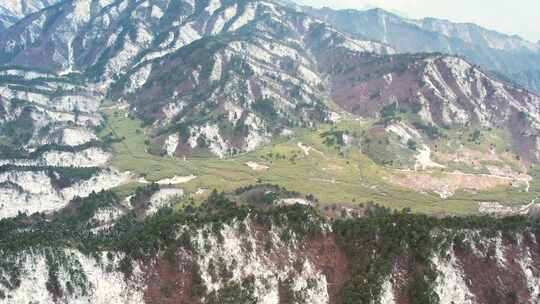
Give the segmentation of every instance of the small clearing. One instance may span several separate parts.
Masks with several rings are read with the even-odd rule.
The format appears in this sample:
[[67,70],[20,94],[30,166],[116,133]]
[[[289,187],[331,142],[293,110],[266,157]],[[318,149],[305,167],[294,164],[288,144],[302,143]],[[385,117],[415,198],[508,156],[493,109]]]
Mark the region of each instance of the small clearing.
[[147,215],[155,214],[158,210],[166,206],[170,203],[184,195],[184,191],[182,189],[174,188],[164,188],[166,189],[161,189],[150,197],[150,203],[149,207],[147,211]]
[[297,146],[301,149],[306,156],[309,156],[311,151],[313,151],[321,155],[322,156],[324,156],[324,153],[310,146],[307,146],[302,143],[303,142],[298,142]]
[[445,173],[435,177],[431,172],[417,172],[404,170],[390,177],[390,182],[400,186],[422,192],[433,192],[438,194],[443,199],[453,196],[456,191],[460,189],[467,190],[478,191],[492,188],[503,185],[511,185],[514,180],[512,178],[492,175],[480,174],[468,174],[459,172]]
[[250,161],[245,164],[254,171],[260,172],[265,171],[266,171],[271,168],[270,167],[265,165]]
[[444,168],[446,167],[442,165],[435,162],[431,159],[431,150],[428,146],[424,145],[422,149],[419,150],[419,154],[416,157],[416,162],[414,168],[415,171],[418,171],[419,167],[421,170],[425,170],[429,168]]

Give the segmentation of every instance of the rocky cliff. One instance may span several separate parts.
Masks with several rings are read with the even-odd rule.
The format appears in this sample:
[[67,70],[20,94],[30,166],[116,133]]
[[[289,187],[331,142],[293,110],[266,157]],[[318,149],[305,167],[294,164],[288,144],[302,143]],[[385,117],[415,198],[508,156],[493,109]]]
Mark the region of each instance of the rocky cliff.
[[[0,267],[0,297],[7,303],[98,303],[351,303],[365,302],[388,303],[538,303],[540,296],[539,260],[540,256],[538,221],[518,217],[495,220],[487,218],[459,218],[439,220],[422,216],[390,213],[374,206],[366,210],[344,211],[341,216],[330,218],[311,207],[296,206],[267,208],[238,206],[222,196],[214,194],[202,207],[178,213],[165,209],[143,220],[137,220],[128,214],[114,223],[91,232],[83,232],[79,228],[104,225],[98,221],[66,222],[60,214],[46,225],[36,217],[2,222],[2,253],[4,258]],[[57,225],[72,227],[72,231],[55,239]],[[92,218],[92,213],[70,213],[76,219]],[[32,222],[31,228],[20,230],[22,223]]]

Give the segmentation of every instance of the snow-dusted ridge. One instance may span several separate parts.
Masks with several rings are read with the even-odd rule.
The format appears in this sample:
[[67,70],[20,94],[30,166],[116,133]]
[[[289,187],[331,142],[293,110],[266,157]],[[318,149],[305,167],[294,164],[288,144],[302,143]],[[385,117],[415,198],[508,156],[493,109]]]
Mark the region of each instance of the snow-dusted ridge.
[[[0,285],[0,290],[9,303],[16,304],[33,303],[37,300],[41,303],[48,303],[59,302],[81,304],[85,303],[106,304],[115,304],[128,303],[141,304],[145,303],[143,296],[144,280],[140,265],[135,264],[132,277],[126,281],[124,274],[117,269],[123,254],[103,252],[97,253],[94,257],[86,256],[77,250],[69,249],[52,249],[46,248],[21,252],[14,256],[7,255],[5,261],[21,265],[20,285],[12,290]],[[48,291],[46,286],[50,279],[51,268],[56,262],[59,268],[57,274],[61,290],[65,291],[72,290],[72,292],[65,292],[59,297]],[[0,270],[0,276],[9,275]]]
[[[163,152],[171,156],[203,148],[221,158],[242,151],[251,151],[270,140],[274,131],[265,113],[259,113],[254,103],[262,99],[271,99],[277,115],[281,120],[293,120],[295,124],[310,126],[314,124],[314,116],[320,120],[329,115],[317,99],[324,77],[318,73],[314,53],[320,48],[343,48],[355,52],[392,53],[391,48],[382,44],[353,38],[328,26],[322,26],[323,34],[313,33],[321,22],[302,14],[294,15],[289,9],[268,1],[231,2],[213,1],[199,5],[187,0],[179,1],[185,9],[170,16],[167,10],[172,1],[148,0],[129,6],[124,2],[98,1],[92,4],[84,0],[77,0],[50,8],[56,17],[55,23],[48,23],[48,15],[41,12],[8,30],[0,42],[0,46],[14,66],[27,66],[37,71],[30,71],[14,68],[2,73],[30,80],[41,79],[45,74],[36,70],[49,70],[48,78],[63,77],[61,81],[39,85],[44,91],[21,91],[6,87],[6,96],[28,100],[43,112],[35,116],[35,124],[43,129],[51,121],[68,121],[80,120],[80,124],[100,125],[99,117],[92,116],[97,110],[98,100],[106,94],[120,100],[129,100],[140,116],[147,116],[147,91],[162,73],[183,74],[176,71],[167,72],[162,67],[180,66],[178,62],[169,62],[195,43],[211,43],[213,38],[224,43],[221,49],[212,49],[211,62],[197,63],[202,58],[195,58],[183,69],[187,83],[172,83],[174,87],[159,89],[171,95],[152,96],[152,100],[160,100],[162,112],[157,114],[155,127],[166,127],[176,123],[180,118],[204,116],[203,111],[214,103],[227,103],[222,112],[238,130],[243,130],[241,139],[223,132],[230,127],[210,121],[189,125],[189,136],[169,133],[156,140],[163,148]],[[65,84],[69,72],[81,73],[97,81],[86,88],[91,92],[71,94],[76,84]],[[221,86],[210,89],[205,104],[195,105],[190,90],[213,83]],[[245,87],[244,73],[233,68],[237,59],[245,61],[242,68],[254,74]],[[290,34],[282,38],[273,24],[286,28]],[[119,30],[126,24],[134,26],[129,36]],[[37,55],[43,60],[30,64],[26,59]],[[299,109],[293,116],[287,117],[300,104],[306,104],[306,109]],[[226,33],[238,33],[237,39],[223,38]],[[33,138],[31,144],[36,145],[49,139]],[[311,106],[324,113],[310,113]],[[42,30],[49,24],[46,35]],[[56,97],[57,92],[67,93]],[[83,113],[71,115],[76,110]],[[296,67],[290,62],[299,62]]]
[[121,173],[115,170],[106,169],[104,170],[99,170],[87,180],[80,180],[69,186],[59,189],[50,175],[44,171],[20,171],[16,170],[0,173],[0,218],[14,217],[19,213],[23,213],[32,214],[36,212],[43,212],[47,213],[59,210],[66,206],[74,197],[86,197],[93,192],[110,189],[123,184],[129,181],[131,177],[129,173]]

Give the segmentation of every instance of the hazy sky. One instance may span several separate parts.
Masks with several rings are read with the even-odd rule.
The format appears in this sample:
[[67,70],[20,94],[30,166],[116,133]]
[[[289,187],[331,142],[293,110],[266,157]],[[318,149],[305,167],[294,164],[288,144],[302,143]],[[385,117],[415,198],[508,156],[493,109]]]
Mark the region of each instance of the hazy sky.
[[540,0],[296,0],[299,2],[305,4],[319,7],[324,6],[328,6],[336,8],[363,8],[367,5],[371,5],[383,8],[389,10],[393,10],[401,12],[412,18],[419,18],[428,16],[446,19],[457,22],[473,22],[488,28],[510,34],[517,34],[531,41],[536,42],[540,40]]

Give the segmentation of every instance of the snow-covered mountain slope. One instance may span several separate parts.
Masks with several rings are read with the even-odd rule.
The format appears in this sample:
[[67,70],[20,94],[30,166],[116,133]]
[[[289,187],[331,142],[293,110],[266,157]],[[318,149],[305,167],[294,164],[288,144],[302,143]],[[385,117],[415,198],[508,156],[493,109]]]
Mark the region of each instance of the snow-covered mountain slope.
[[344,48],[356,52],[392,53],[392,49],[382,44],[350,37],[304,15],[270,2],[260,1],[209,2],[169,1],[116,2],[88,1],[69,1],[33,15],[14,26],[0,36],[0,48],[6,65],[45,70],[52,74],[94,82],[95,92],[106,94],[113,99],[128,101],[132,110],[155,130],[159,153],[190,155],[196,149],[208,150],[219,157],[242,151],[249,151],[269,140],[272,135],[280,133],[282,129],[310,125],[327,119],[328,115],[320,97],[324,95],[323,75],[318,74],[316,61],[312,54],[322,48],[333,49]]
[[0,76],[0,218],[12,217],[22,213],[44,212],[49,213],[63,208],[75,197],[85,197],[94,192],[118,186],[128,181],[129,176],[113,170],[99,168],[107,167],[111,155],[104,143],[99,141],[96,135],[96,129],[102,122],[102,116],[97,112],[103,96],[93,85],[84,85],[70,78],[56,76],[48,73],[32,72],[15,68],[3,67]]
[[[134,266],[134,276],[127,281],[122,271],[117,270],[123,255],[107,252],[101,252],[92,258],[76,250],[47,248],[30,250],[8,258],[10,263],[21,266],[20,271],[19,283],[11,286],[1,292],[2,298],[7,303],[54,303],[60,301],[67,303],[94,303],[99,304],[112,303],[144,303],[143,296],[144,279],[139,265]],[[57,276],[58,282],[52,282],[51,278]],[[8,274],[2,272],[2,278]]]
[[39,167],[8,167],[2,166],[0,170],[0,219],[14,217],[21,213],[32,214],[38,212],[49,213],[60,210],[76,197],[86,197],[93,193],[119,186],[127,182],[130,177],[129,174],[122,174],[113,170],[88,169]]
[[42,9],[60,2],[60,0],[2,0],[0,3],[0,30],[3,30],[9,27],[18,21],[31,14],[39,11]]
[[[329,90],[342,106],[359,96],[355,86],[362,71],[345,61],[365,61],[367,53],[381,55],[394,53],[393,49],[382,44],[349,36],[304,14],[271,2],[257,1],[223,2],[190,2],[150,1],[139,2],[68,1],[31,16],[0,35],[0,46],[5,64],[21,67],[46,70],[55,77],[78,79],[79,83],[90,83],[83,98],[43,97],[42,91],[12,92],[13,86],[6,89],[12,99],[31,99],[35,104],[60,103],[63,111],[77,111],[92,113],[98,107],[89,100],[105,97],[130,103],[130,111],[143,120],[154,135],[152,154],[191,155],[205,151],[221,157],[255,149],[286,129],[309,126],[329,119],[330,115],[323,102]],[[425,106],[422,113],[426,121],[442,125],[464,125],[477,122],[484,126],[496,123],[514,126],[512,130],[519,130],[519,113],[527,113],[531,125],[516,138],[525,139],[520,150],[531,160],[537,160],[538,97],[494,79],[462,60],[452,57],[412,60],[396,57],[397,63],[387,66],[384,76],[379,70],[368,78],[392,87],[408,86],[415,74],[413,93],[396,92],[370,99],[364,111],[345,106],[350,111],[369,116],[379,113],[383,98],[420,98]],[[534,46],[514,40],[505,44],[502,36],[490,33],[490,45],[509,52],[515,49],[534,51]],[[346,70],[336,72],[335,65],[349,65]],[[454,28],[446,33],[463,32],[463,28]],[[327,75],[333,75],[334,81],[328,86]],[[394,79],[396,73],[412,76]],[[28,74],[16,67],[12,73]],[[376,92],[370,86],[368,94],[373,97]],[[375,10],[370,12],[379,16],[385,12]],[[452,79],[439,79],[448,73]]]
[[506,75],[515,82],[522,84],[531,90],[537,90],[540,84],[535,77],[527,77],[540,63],[540,49],[539,45],[525,40],[517,36],[513,36],[486,29],[471,23],[454,23],[444,20],[429,18],[419,20],[407,19],[381,9],[375,9],[363,11],[353,10],[334,10],[327,8],[317,9],[304,6],[303,10],[312,15],[332,24],[343,31],[357,34],[386,43],[392,46],[399,52],[417,53],[422,52],[438,52],[464,56],[489,71],[496,71]]
[[364,116],[379,117],[385,107],[393,106],[397,109],[417,114],[425,125],[433,125],[445,128],[462,128],[475,126],[508,130],[513,136],[513,142],[521,156],[533,162],[540,160],[538,151],[540,130],[540,97],[524,89],[491,77],[462,58],[445,55],[430,54],[385,56],[369,55],[352,56],[345,53],[340,55],[335,53],[322,59],[327,72],[332,75],[333,89],[332,95],[334,100],[347,110]]

